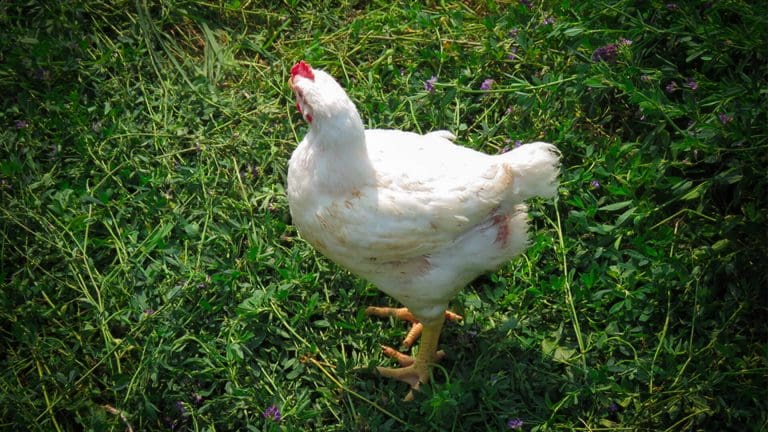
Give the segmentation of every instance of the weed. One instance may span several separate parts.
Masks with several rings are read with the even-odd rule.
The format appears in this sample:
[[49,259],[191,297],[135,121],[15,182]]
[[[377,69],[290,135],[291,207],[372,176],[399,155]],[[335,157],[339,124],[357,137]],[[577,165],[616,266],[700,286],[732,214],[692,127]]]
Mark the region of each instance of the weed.
[[[0,6],[0,319],[0,426],[47,430],[595,430],[764,430],[768,425],[766,384],[767,153],[766,112],[767,10],[749,2],[473,2],[433,4],[283,2],[193,1],[179,2],[14,2]],[[302,58],[340,78],[369,126],[417,131],[450,128],[464,145],[495,154],[521,141],[544,140],[556,143],[565,157],[557,206],[532,204],[533,243],[525,255],[469,285],[452,304],[466,321],[445,327],[442,344],[450,354],[434,371],[435,381],[410,404],[401,404],[402,384],[379,380],[361,369],[387,362],[378,352],[379,343],[399,340],[404,330],[364,318],[364,306],[392,301],[369,285],[336,267],[303,242],[292,228],[283,187],[288,156],[305,131],[285,83],[289,66]]]

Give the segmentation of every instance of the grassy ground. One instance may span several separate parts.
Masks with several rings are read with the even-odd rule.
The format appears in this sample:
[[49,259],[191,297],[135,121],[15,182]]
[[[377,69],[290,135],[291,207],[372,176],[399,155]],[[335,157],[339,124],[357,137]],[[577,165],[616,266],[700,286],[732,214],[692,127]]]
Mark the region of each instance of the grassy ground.
[[[556,1],[459,2],[424,6],[377,2],[341,3],[225,1],[38,1],[0,3],[0,407],[0,429],[91,430],[346,430],[764,430],[768,429],[767,300],[767,116],[768,11],[756,2]],[[396,343],[406,330],[400,323],[367,320],[361,313],[367,304],[395,304],[371,286],[338,268],[302,242],[291,225],[284,191],[286,160],[305,130],[286,84],[289,67],[301,58],[329,71],[347,88],[369,126],[422,131],[452,129],[463,144],[491,154],[534,138],[555,142],[563,152],[564,171],[557,203],[534,202],[532,245],[525,255],[467,287],[451,305],[467,319],[444,330],[442,341],[450,356],[434,369],[435,382],[408,405],[399,402],[405,386],[373,377],[364,368],[389,362],[378,351],[379,343]],[[423,82],[436,76],[433,93]]]

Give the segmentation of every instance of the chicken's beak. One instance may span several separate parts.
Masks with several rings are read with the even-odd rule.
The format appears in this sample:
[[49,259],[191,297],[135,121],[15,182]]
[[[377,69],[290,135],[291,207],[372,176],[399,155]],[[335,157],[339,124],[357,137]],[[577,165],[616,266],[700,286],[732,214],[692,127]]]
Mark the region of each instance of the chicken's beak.
[[294,77],[290,77],[288,81],[288,85],[291,90],[295,89],[294,88],[293,80],[292,78]]

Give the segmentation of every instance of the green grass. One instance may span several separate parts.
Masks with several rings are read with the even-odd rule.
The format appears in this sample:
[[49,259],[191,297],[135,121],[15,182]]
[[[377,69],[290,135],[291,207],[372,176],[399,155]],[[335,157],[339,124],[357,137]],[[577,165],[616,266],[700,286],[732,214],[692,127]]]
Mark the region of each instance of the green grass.
[[[768,10],[753,2],[598,2],[460,2],[423,6],[382,2],[339,3],[230,1],[137,2],[75,1],[65,5],[33,1],[0,4],[0,429],[61,430],[318,430],[423,431],[506,430],[509,419],[523,419],[522,430],[768,430],[767,299],[768,122]],[[533,202],[531,247],[524,255],[470,285],[451,304],[466,320],[446,327],[441,344],[450,354],[434,371],[434,382],[410,404],[399,403],[406,386],[376,378],[365,368],[388,363],[377,347],[398,342],[406,329],[399,323],[366,319],[362,312],[368,304],[396,304],[369,284],[336,267],[301,240],[291,225],[284,189],[287,158],[306,130],[286,85],[289,67],[301,58],[330,72],[347,88],[369,126],[420,131],[451,129],[463,144],[490,154],[529,139],[555,142],[563,153],[562,183],[557,203]],[[593,62],[595,49],[621,40],[614,60]],[[262,416],[273,404],[282,412],[280,422]],[[425,91],[424,80],[437,76],[434,93]],[[489,91],[479,90],[484,79],[496,80]]]

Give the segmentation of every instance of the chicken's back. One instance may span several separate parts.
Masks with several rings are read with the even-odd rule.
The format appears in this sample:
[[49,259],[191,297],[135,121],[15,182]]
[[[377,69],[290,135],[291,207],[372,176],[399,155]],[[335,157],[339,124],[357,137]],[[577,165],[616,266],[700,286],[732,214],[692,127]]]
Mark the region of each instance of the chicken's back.
[[[393,145],[385,151],[374,146],[371,153],[391,151],[399,147],[404,155],[418,155],[419,166],[409,167],[407,161],[400,167],[412,173],[420,173],[422,179],[435,177],[443,179],[441,183],[463,185],[481,181],[489,185],[481,190],[475,190],[476,195],[499,186],[505,190],[491,193],[499,199],[484,215],[443,243],[421,256],[369,269],[364,276],[384,291],[397,299],[422,319],[438,316],[444,305],[464,286],[482,273],[492,271],[524,251],[528,245],[528,208],[524,201],[535,196],[550,197],[556,195],[559,166],[559,153],[554,145],[540,142],[527,144],[501,155],[490,156],[447,142],[444,137],[433,136],[437,141],[425,140],[408,141],[422,136],[414,134],[394,135],[388,131],[374,132],[376,137],[399,138],[379,145]],[[473,164],[497,168],[479,171]],[[427,159],[431,166],[428,176],[424,171]],[[477,173],[488,173],[488,178],[481,178]],[[448,193],[448,189],[443,189],[440,194]],[[423,148],[409,148],[409,144]],[[385,159],[393,161],[391,154]],[[462,178],[468,174],[475,177]]]

